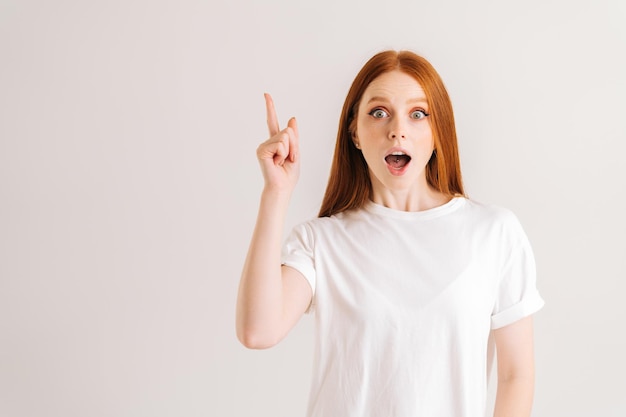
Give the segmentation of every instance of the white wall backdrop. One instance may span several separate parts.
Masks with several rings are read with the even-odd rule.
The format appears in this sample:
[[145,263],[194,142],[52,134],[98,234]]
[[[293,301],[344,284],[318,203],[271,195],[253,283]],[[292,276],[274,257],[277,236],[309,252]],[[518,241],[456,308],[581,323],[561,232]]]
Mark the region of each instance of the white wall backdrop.
[[263,92],[273,93],[281,122],[297,115],[300,127],[303,168],[286,226],[316,215],[325,188],[341,105],[355,73],[372,54],[383,49],[411,49],[426,56],[442,74],[455,105],[464,173],[470,197],[510,208],[520,217],[536,250],[540,289],[548,304],[536,317],[537,381],[534,416],[626,416],[625,363],[626,219],[626,3],[620,0],[454,1],[388,0],[331,1],[69,0],[0,0],[0,416],[14,417],[303,416],[306,404],[312,355],[312,317],[305,317],[281,345],[266,351],[248,351],[237,342],[234,331],[234,307],[239,276],[253,226],[262,180],[255,157],[256,145],[266,138]]

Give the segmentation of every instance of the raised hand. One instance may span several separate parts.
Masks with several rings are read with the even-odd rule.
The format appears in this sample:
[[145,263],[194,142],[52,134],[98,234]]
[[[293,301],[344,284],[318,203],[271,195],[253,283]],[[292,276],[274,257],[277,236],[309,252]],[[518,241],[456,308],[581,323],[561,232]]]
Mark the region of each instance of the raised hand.
[[257,349],[272,346],[284,337],[306,310],[311,301],[312,294],[311,287],[297,270],[281,265],[281,249],[286,215],[291,195],[299,176],[298,130],[295,118],[290,119],[285,129],[280,130],[273,101],[270,95],[266,94],[267,121],[270,138],[258,146],[257,154],[265,180],[265,186],[261,195],[257,220],[242,273],[239,289],[237,305],[237,334],[239,339],[245,346]]
[[257,155],[265,181],[265,187],[270,190],[284,192],[291,192],[298,180],[300,164],[299,155],[298,130],[295,117],[290,119],[286,128],[280,131],[274,103],[270,95],[266,93],[265,97],[267,116],[267,121],[270,138],[257,147]]

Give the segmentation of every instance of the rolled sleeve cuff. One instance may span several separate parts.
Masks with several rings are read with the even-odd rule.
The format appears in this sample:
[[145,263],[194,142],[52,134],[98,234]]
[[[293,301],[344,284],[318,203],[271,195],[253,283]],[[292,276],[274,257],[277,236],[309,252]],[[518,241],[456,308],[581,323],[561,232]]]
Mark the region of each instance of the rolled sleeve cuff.
[[533,314],[541,309],[546,304],[538,292],[534,292],[533,294],[528,296],[518,303],[496,314],[491,316],[491,329],[496,329],[504,327],[517,321]]

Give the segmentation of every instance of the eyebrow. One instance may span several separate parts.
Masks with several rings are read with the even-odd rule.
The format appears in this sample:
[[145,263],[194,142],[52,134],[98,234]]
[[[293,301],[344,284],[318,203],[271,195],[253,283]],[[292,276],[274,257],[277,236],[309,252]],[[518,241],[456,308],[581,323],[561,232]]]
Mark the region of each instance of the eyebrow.
[[[417,97],[419,98],[414,98],[407,100],[407,104],[412,103],[427,103],[427,101],[426,97]],[[369,104],[369,103],[377,101],[387,102],[390,101],[386,98],[378,96],[375,96],[366,102]]]

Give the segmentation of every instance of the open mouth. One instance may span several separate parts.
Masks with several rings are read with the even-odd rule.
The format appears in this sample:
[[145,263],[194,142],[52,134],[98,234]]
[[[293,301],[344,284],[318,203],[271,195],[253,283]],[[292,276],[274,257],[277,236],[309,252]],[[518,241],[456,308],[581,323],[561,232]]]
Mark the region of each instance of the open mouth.
[[398,170],[403,168],[410,162],[411,158],[410,156],[402,152],[393,152],[386,156],[385,159],[386,163],[391,167]]

